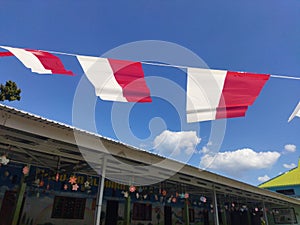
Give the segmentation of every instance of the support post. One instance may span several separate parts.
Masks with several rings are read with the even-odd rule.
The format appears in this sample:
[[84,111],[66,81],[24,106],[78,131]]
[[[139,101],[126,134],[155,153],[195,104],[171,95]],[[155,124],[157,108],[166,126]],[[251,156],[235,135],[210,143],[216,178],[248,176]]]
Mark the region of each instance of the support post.
[[104,190],[104,186],[106,171],[106,158],[107,157],[103,156],[102,169],[101,178],[101,183],[99,178],[99,182],[98,185],[97,200],[95,212],[95,225],[100,225],[101,219],[101,213],[103,200]]
[[21,210],[21,209],[27,184],[25,182],[25,177],[29,174],[30,170],[30,166],[28,166],[29,169],[27,174],[24,174],[21,179],[20,186],[17,195],[17,200],[15,209],[13,218],[12,223],[11,225],[17,225],[20,216]]
[[265,225],[269,225],[268,220],[267,214],[266,211],[265,203],[263,200],[262,204],[263,202],[263,217],[265,221]]
[[184,213],[185,211],[184,215],[185,221],[185,225],[190,225],[189,210],[188,202],[188,198],[185,199],[184,208]]
[[218,209],[217,198],[216,189],[215,191],[215,187],[214,185],[212,186],[213,190],[213,198],[214,214],[214,223],[215,225],[219,225]]
[[130,225],[130,219],[131,203],[131,197],[129,192],[127,199],[126,197],[125,205],[124,216],[124,220],[123,224],[126,225]]

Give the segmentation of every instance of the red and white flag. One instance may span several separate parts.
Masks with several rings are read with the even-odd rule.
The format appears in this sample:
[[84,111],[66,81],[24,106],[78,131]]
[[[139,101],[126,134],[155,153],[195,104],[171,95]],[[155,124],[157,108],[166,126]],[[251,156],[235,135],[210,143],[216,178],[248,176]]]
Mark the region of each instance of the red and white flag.
[[85,56],[78,55],[77,58],[84,72],[89,80],[95,88],[95,92],[97,96],[104,100],[126,102],[151,102],[150,92],[148,87],[144,78],[144,74],[142,66],[140,62],[136,62],[104,58]]
[[298,104],[296,107],[293,112],[290,116],[288,120],[289,123],[295,116],[300,117],[300,100]]
[[249,105],[252,105],[266,82],[270,76],[265,74],[258,74],[239,72],[234,72],[218,70],[214,70],[195,68],[188,68],[187,73],[188,77],[187,82],[187,119],[188,123],[213,120],[224,118],[241,117],[245,115]]
[[[59,58],[50,53],[45,51],[17,48],[2,46],[0,46],[0,47],[5,49],[7,50],[15,56],[23,63],[25,67],[30,68],[32,72],[38,73],[41,74],[58,74],[73,75],[72,71],[68,71],[65,69],[63,64]],[[2,56],[8,56],[11,54],[6,53],[5,55],[3,52]]]
[[8,56],[12,56],[14,55],[10,52],[0,52],[0,57]]

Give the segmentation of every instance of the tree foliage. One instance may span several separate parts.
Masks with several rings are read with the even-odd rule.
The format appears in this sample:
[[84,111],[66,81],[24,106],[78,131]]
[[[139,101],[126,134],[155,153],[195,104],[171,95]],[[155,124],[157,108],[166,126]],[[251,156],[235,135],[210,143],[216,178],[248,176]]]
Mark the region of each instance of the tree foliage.
[[13,101],[18,100],[18,102],[21,98],[20,93],[21,93],[21,89],[18,88],[16,83],[10,80],[8,81],[7,81],[5,85],[1,84],[0,85],[0,101],[6,101],[4,100]]

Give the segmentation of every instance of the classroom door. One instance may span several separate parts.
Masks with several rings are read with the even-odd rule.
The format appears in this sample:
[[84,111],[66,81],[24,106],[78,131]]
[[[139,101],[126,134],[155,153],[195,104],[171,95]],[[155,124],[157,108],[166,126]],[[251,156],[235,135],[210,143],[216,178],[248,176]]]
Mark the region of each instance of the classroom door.
[[16,193],[17,192],[10,191],[6,191],[5,193],[0,212],[0,225],[7,225],[12,223],[13,215],[14,217],[14,212],[16,205],[17,198]]
[[110,200],[107,201],[106,211],[105,224],[108,225],[117,225],[118,217],[118,201]]
[[164,206],[164,225],[172,225],[172,207],[170,206]]

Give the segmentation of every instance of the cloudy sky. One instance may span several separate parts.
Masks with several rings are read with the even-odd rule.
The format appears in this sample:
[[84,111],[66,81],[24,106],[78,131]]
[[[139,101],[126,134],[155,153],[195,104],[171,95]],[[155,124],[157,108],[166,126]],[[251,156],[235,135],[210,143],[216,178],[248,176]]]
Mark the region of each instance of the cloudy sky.
[[[260,1],[256,0],[250,2],[213,0],[195,1],[143,1],[139,0],[123,1],[64,1],[54,0],[50,2],[33,0],[24,3],[8,0],[0,0],[1,5],[0,12],[0,45],[123,59],[218,69],[300,77],[300,0],[285,1],[275,0]],[[186,98],[186,70],[177,68],[143,65],[147,83],[151,91],[153,102],[148,104],[128,104],[107,102],[95,97],[93,87],[87,80],[78,62],[74,56],[56,54],[68,69],[77,74],[73,77],[60,75],[36,75],[26,68],[14,57],[0,57],[0,83],[10,80],[15,81],[22,90],[22,98],[20,102],[2,102],[6,104],[54,120],[77,126],[146,150],[239,180],[256,185],[293,168],[298,165],[300,142],[300,118],[296,118],[287,124],[288,118],[300,99],[300,80],[270,78],[256,101],[249,109],[245,117],[218,121],[187,124],[185,112]]]

